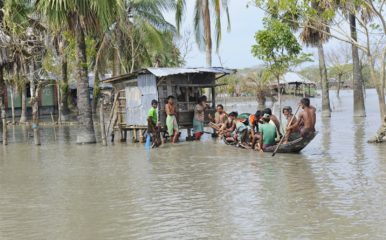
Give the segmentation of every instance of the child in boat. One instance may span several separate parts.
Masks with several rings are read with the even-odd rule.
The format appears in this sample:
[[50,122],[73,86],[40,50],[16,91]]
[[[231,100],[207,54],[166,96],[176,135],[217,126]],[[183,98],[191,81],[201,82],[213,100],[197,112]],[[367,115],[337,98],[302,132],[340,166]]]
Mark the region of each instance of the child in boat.
[[251,148],[254,149],[255,149],[256,144],[260,138],[259,128],[259,124],[262,123],[262,119],[263,115],[262,111],[259,110],[258,109],[254,115],[250,115],[249,119],[249,123],[251,139]]
[[239,144],[243,145],[241,146],[247,147],[248,129],[248,127],[244,124],[245,119],[237,119],[235,124],[236,124],[235,132],[234,136],[235,140],[238,140]]
[[228,115],[224,110],[224,108],[222,104],[218,104],[216,108],[216,112],[214,118],[213,117],[210,113],[208,116],[208,117],[210,121],[209,126],[218,131],[222,127],[224,123],[226,123]]
[[[284,107],[282,112],[285,117],[287,121],[286,133],[284,137],[285,137],[283,144],[288,143],[288,141],[292,141],[297,139],[300,138],[300,129],[298,125],[296,116],[294,116],[292,112],[292,108],[289,106],[285,106],[287,107]],[[291,118],[292,119],[292,123],[291,120]]]
[[271,124],[270,123],[271,119],[269,114],[265,113],[262,119],[264,123],[259,125],[260,136],[261,134],[260,143],[260,151],[263,151],[268,147],[275,145],[276,132],[276,128],[275,125]]
[[226,137],[232,137],[234,132],[236,128],[236,124],[235,120],[238,114],[237,112],[231,112],[228,116],[227,120],[221,127],[219,131],[219,134],[222,135]]
[[203,135],[204,129],[204,120],[205,116],[204,114],[206,109],[210,108],[209,107],[206,102],[207,100],[206,96],[201,96],[198,101],[198,103],[195,107],[194,112],[193,125],[195,140],[200,140],[201,136]]
[[276,127],[276,132],[277,140],[281,140],[279,139],[283,136],[282,135],[280,131],[280,124],[279,120],[276,116],[272,114],[272,112],[271,108],[267,108],[263,110],[263,114],[268,114],[270,117],[270,122],[268,122]]
[[166,124],[169,136],[172,138],[171,143],[175,143],[178,139],[179,131],[178,125],[176,117],[177,113],[177,111],[176,107],[174,103],[174,96],[168,96],[166,105],[165,106],[165,111],[167,116],[166,119]]
[[161,143],[160,135],[159,131],[158,114],[157,115],[158,101],[154,99],[153,99],[151,103],[151,107],[148,112],[148,116],[147,120],[148,126],[148,133],[150,133],[151,134],[153,138],[153,142],[152,147],[158,147]]

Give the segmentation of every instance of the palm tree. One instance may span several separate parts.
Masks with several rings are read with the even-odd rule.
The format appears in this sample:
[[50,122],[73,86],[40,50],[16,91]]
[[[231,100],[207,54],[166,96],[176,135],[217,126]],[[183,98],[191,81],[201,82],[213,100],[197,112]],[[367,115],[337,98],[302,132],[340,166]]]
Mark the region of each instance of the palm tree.
[[[228,31],[230,30],[230,22],[228,4],[228,0],[212,0],[210,3],[209,0],[196,0],[195,4],[194,13],[194,26],[196,42],[201,50],[205,50],[206,56],[206,65],[211,68],[212,64],[212,39],[211,20],[210,7],[212,6],[214,11],[215,19],[215,29],[216,51],[218,51],[222,35],[221,12],[221,8],[224,9],[227,17]],[[177,0],[176,13],[176,20],[177,30],[179,33],[183,14],[185,6],[185,0]]]
[[[322,116],[327,117],[331,117],[331,112],[329,94],[329,85],[327,75],[327,69],[325,61],[325,57],[323,44],[328,41],[329,37],[329,32],[330,30],[326,23],[322,18],[317,17],[313,19],[306,20],[303,30],[300,35],[300,40],[308,46],[312,46],[317,48],[318,52],[319,60],[319,68],[321,80],[322,92]],[[311,6],[319,12],[323,11],[321,1],[312,1]]]
[[[123,73],[132,72],[138,68],[146,66],[151,66],[156,58],[160,56],[170,55],[174,50],[169,46],[173,45],[173,36],[175,32],[174,26],[167,22],[163,15],[164,12],[175,8],[175,0],[154,0],[152,1],[124,1],[124,14],[117,15],[111,25],[97,41],[96,46],[97,50],[95,56],[92,60],[92,67],[95,74],[94,92],[93,93],[94,99],[98,98],[100,93],[99,84],[100,74],[106,73],[106,69],[112,69],[112,75],[116,76]],[[97,101],[93,101],[93,109],[96,109],[96,105]],[[168,66],[174,63],[166,62]],[[164,63],[169,59],[164,59]]]
[[87,62],[85,35],[92,33],[97,34],[102,32],[108,28],[111,24],[114,16],[121,14],[122,1],[118,0],[91,0],[75,1],[65,0],[61,1],[51,0],[37,0],[35,4],[40,13],[45,17],[50,25],[54,28],[58,28],[64,25],[71,31],[75,38],[78,79],[77,80],[78,112],[79,129],[77,137],[77,143],[95,143],[96,141],[92,116],[92,112],[89,89]]
[[26,116],[27,105],[26,88],[27,80],[26,76],[27,72],[27,66],[28,58],[30,58],[30,53],[28,52],[28,48],[26,32],[27,27],[30,25],[28,15],[31,14],[31,5],[26,1],[20,1],[4,0],[3,14],[4,12],[3,21],[3,25],[6,30],[10,40],[7,46],[10,58],[12,73],[12,80],[10,81],[12,85],[17,86],[17,90],[21,92],[22,100],[22,106],[21,110],[20,123],[25,123],[27,119]]
[[9,38],[3,31],[2,22],[2,18],[0,21],[1,25],[0,34],[0,44],[2,47],[0,49],[0,119],[1,117],[0,125],[2,125],[2,137],[3,145],[7,145],[7,130],[6,115],[6,111],[4,97],[7,90],[4,79],[4,70],[5,66],[9,63],[9,58],[8,53],[9,55],[7,48],[2,46],[7,46],[9,42]]

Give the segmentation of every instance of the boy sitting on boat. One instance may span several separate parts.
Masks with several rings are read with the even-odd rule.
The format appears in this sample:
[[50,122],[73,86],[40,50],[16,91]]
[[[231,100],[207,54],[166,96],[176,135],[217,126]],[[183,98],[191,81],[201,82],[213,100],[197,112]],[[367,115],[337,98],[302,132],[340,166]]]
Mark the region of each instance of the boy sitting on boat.
[[254,115],[252,113],[249,117],[249,123],[251,143],[251,148],[254,149],[255,149],[256,144],[260,138],[259,128],[259,124],[262,123],[262,119],[263,115],[262,111],[259,110],[258,109]]
[[216,112],[214,118],[213,117],[210,113],[208,116],[208,117],[210,121],[208,125],[213,128],[215,132],[220,130],[220,129],[223,125],[223,124],[227,122],[228,115],[224,110],[224,108],[222,104],[218,104],[216,108]]
[[236,113],[238,112],[231,112],[228,116],[227,121],[220,127],[219,132],[220,136],[228,137],[232,137],[233,133],[234,132],[236,128],[236,124],[235,120],[238,114]]
[[263,122],[264,123],[259,125],[260,137],[260,151],[264,151],[266,147],[274,146],[276,143],[275,138],[277,137],[277,133],[275,125],[270,123],[271,119],[271,116],[267,113],[265,113],[262,118]]
[[[301,137],[300,134],[300,130],[296,116],[294,116],[292,112],[292,108],[289,106],[285,106],[287,107],[284,107],[282,112],[285,117],[287,121],[286,134],[285,133],[283,144],[289,143],[288,142],[288,141],[292,141],[297,139]],[[293,119],[291,123],[291,121],[292,117]]]

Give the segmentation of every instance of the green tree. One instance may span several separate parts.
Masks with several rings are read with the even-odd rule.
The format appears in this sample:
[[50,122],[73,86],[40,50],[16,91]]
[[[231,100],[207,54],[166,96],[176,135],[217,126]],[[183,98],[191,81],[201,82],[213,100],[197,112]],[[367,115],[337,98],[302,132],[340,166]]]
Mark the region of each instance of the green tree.
[[80,1],[64,0],[60,1],[52,0],[37,0],[35,4],[37,9],[47,20],[53,29],[60,29],[64,25],[74,35],[76,44],[77,70],[78,75],[77,84],[77,98],[79,129],[77,137],[77,143],[95,143],[96,141],[93,123],[89,89],[86,48],[86,40],[85,36],[88,34],[100,34],[110,27],[114,17],[122,13],[123,2],[119,0],[86,0]]
[[[330,29],[327,23],[328,21],[328,17],[323,15],[328,9],[333,7],[328,5],[323,1],[311,0],[309,3],[310,9],[314,9],[311,11],[305,17],[303,29],[300,35],[300,39],[308,46],[316,47],[318,51],[319,63],[319,67],[321,79],[322,95],[322,116],[327,117],[331,117],[331,111],[329,95],[329,84],[327,76],[327,70],[325,58],[324,48],[324,44],[328,41],[330,37],[329,33]],[[313,18],[308,18],[309,15]]]
[[[211,18],[211,13],[210,15],[211,5],[215,18],[215,31],[216,51],[218,51],[221,40],[222,35],[221,12],[221,8],[224,9],[226,14],[228,27],[228,32],[230,29],[230,21],[228,5],[228,0],[195,0],[194,17],[194,26],[196,42],[201,50],[205,50],[206,56],[206,65],[211,68],[212,64],[212,41]],[[179,33],[181,24],[182,17],[184,13],[185,4],[185,0],[177,0],[176,13],[176,20],[177,30]]]
[[337,97],[339,97],[343,78],[351,72],[352,72],[353,68],[352,64],[350,64],[351,58],[351,54],[344,46],[340,46],[340,47],[335,48],[330,51],[328,51],[326,55],[329,69],[328,70],[330,76],[333,76],[337,78]]
[[252,46],[252,54],[256,57],[264,62],[266,66],[265,74],[273,77],[277,81],[278,89],[278,96],[279,106],[281,109],[281,96],[280,77],[287,72],[293,62],[297,60],[301,54],[302,49],[296,38],[288,25],[278,20],[265,18],[264,23],[264,30],[258,31],[255,35],[256,44]]

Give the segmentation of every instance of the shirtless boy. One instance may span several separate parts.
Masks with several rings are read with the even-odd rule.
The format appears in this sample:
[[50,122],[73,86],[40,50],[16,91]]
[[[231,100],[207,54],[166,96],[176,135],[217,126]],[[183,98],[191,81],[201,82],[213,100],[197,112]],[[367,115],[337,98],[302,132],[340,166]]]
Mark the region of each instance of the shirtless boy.
[[165,111],[167,116],[166,119],[166,124],[169,136],[173,137],[172,138],[171,143],[175,143],[176,142],[178,138],[179,132],[176,116],[177,113],[176,108],[174,101],[175,98],[173,96],[169,96],[167,99],[167,102],[165,106]]
[[223,105],[219,104],[218,104],[216,108],[216,112],[214,118],[213,117],[211,114],[208,114],[208,117],[210,121],[209,126],[216,130],[219,130],[224,123],[226,123],[228,114],[224,111],[224,109]]

